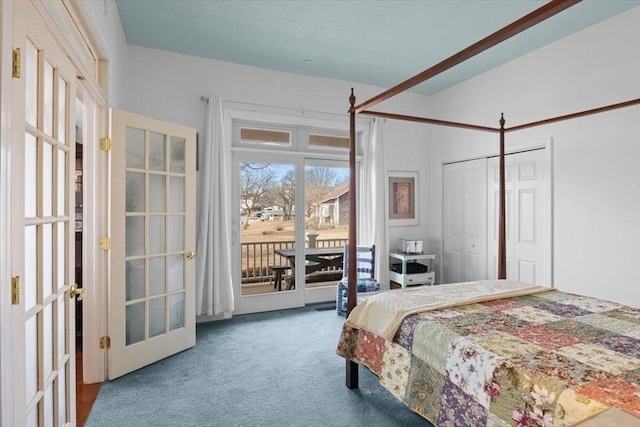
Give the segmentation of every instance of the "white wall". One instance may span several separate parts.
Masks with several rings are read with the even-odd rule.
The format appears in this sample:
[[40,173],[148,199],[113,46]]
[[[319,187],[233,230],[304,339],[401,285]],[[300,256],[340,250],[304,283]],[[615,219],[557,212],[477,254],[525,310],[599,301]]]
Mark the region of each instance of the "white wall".
[[[554,195],[553,225],[554,229],[554,285],[561,290],[589,295],[640,307],[640,105],[628,108],[507,134],[507,147],[551,137],[553,141]],[[431,99],[438,118],[496,127],[501,112],[505,113],[507,127],[621,102],[640,97],[640,6],[630,10],[438,94]],[[429,137],[434,146],[431,177],[433,201],[431,212],[431,242],[442,242],[442,161],[497,151],[499,137],[495,134],[431,127]]]

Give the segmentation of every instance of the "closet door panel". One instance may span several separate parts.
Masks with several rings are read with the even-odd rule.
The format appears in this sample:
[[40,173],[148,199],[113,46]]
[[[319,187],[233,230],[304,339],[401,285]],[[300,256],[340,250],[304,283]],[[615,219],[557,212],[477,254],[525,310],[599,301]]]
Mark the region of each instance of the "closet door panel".
[[486,278],[486,208],[487,204],[486,187],[486,158],[472,161],[448,164],[444,165],[444,250],[443,283],[452,283],[476,280],[482,280]]

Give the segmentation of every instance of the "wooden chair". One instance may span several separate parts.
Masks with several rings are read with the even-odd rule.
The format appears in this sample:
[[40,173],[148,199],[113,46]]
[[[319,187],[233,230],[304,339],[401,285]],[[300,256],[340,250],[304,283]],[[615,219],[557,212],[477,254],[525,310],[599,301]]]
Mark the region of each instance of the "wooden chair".
[[[370,246],[357,246],[356,251],[357,255],[356,266],[356,273],[357,281],[356,288],[358,293],[363,292],[370,292],[379,291],[380,287],[379,283],[375,279],[375,245]],[[348,245],[345,245],[344,253],[343,272],[343,277],[337,284],[336,312],[341,315],[346,315],[347,307],[348,285],[348,267],[349,263],[348,252]]]

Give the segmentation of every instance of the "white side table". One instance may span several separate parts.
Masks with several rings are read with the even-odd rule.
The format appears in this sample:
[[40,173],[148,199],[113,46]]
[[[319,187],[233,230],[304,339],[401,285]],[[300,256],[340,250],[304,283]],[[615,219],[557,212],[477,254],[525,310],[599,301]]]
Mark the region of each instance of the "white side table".
[[[407,254],[395,252],[389,252],[390,266],[399,260],[402,266],[400,274],[394,271],[389,272],[389,279],[400,284],[403,288],[414,285],[423,285],[427,284],[432,285],[435,283],[435,264],[436,254]],[[407,274],[407,263],[411,262],[415,262],[428,266],[428,272],[424,273]]]

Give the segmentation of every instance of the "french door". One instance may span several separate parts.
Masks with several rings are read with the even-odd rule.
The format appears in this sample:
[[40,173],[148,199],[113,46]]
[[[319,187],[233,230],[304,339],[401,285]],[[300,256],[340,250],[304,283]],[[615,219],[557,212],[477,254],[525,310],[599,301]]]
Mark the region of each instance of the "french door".
[[236,221],[238,229],[233,231],[237,236],[233,250],[233,269],[235,273],[234,297],[237,314],[292,308],[308,304],[335,300],[337,282],[342,276],[342,259],[343,249],[348,237],[348,185],[349,170],[346,162],[288,156],[243,153],[234,155],[234,187],[240,219]]
[[74,105],[75,95],[75,69],[47,29],[29,1],[13,2],[14,46],[21,51],[20,76],[13,79],[12,120],[13,133],[12,158],[12,272],[13,292],[12,329],[14,425],[29,426],[75,424],[75,373],[74,294],[79,293],[73,286],[73,267],[74,259],[73,182],[75,151]]
[[110,343],[108,378],[113,379],[186,349],[195,345],[195,227],[196,154],[195,130],[190,128],[112,109],[112,170],[111,221],[112,225],[109,329]]

